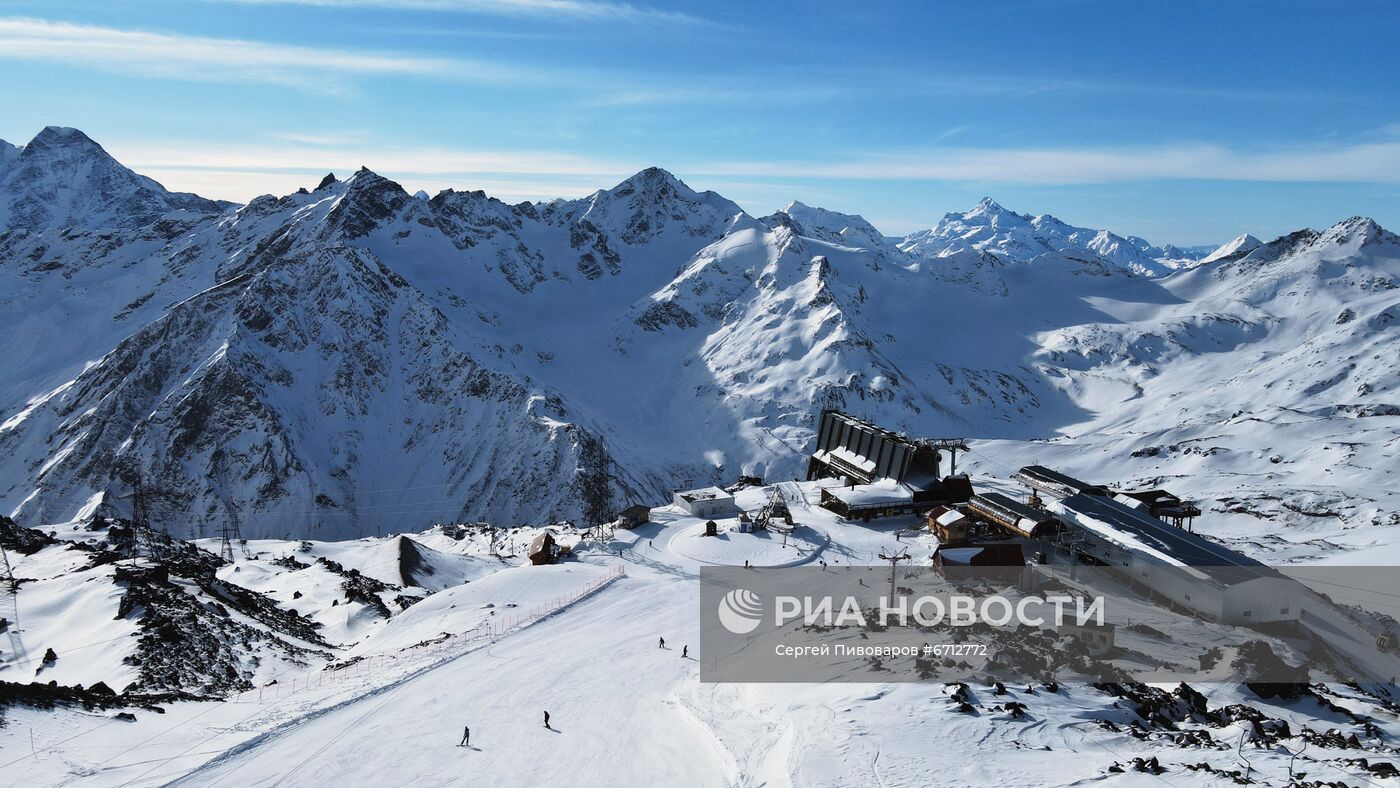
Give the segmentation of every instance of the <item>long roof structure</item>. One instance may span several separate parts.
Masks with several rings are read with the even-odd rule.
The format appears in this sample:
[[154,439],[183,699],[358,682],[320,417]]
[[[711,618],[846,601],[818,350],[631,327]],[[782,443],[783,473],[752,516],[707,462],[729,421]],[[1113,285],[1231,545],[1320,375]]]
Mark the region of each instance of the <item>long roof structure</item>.
[[1154,556],[1168,564],[1196,567],[1260,567],[1264,565],[1208,538],[1168,524],[1144,511],[1103,496],[1079,493],[1050,504],[1073,523],[1127,549],[1149,556]]

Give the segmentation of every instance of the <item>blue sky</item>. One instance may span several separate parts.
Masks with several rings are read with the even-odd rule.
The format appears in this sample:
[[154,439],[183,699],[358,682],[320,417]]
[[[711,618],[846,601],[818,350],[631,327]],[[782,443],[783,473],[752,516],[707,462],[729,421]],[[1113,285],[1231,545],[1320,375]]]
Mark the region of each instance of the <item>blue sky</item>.
[[583,195],[655,163],[699,189],[714,188],[759,215],[795,200],[864,215],[888,234],[908,233],[989,195],[1013,209],[1179,244],[1217,243],[1245,231],[1266,237],[1363,213],[1400,229],[1400,2],[1003,0],[999,2],[625,3],[596,0],[112,0],[86,2],[0,0],[0,138],[22,144],[47,124],[79,126],[128,164],[175,188],[236,200],[313,185],[322,173],[365,165],[414,189],[479,188],[508,200]]

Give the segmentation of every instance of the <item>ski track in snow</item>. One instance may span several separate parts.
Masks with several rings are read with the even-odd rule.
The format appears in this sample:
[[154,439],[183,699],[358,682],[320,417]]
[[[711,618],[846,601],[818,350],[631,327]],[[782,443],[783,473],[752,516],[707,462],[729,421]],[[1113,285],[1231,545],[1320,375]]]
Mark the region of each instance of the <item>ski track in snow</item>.
[[[1124,719],[1109,696],[1083,685],[1026,695],[1013,686],[1010,696],[1028,707],[1022,720],[994,710],[990,687],[969,685],[977,714],[957,714],[942,684],[700,684],[696,585],[707,555],[689,558],[673,548],[702,522],[664,506],[653,511],[656,521],[603,545],[582,545],[578,560],[542,567],[507,565],[436,593],[374,628],[363,629],[341,653],[421,660],[407,672],[368,666],[339,685],[309,681],[314,669],[279,677],[292,693],[259,702],[257,689],[232,702],[169,704],[165,716],[139,710],[136,724],[73,712],[14,709],[0,739],[5,752],[24,753],[26,728],[43,725],[45,749],[26,761],[31,784],[245,786],[359,784],[659,785],[968,785],[1085,784],[1104,780],[1107,765],[1155,755],[1171,770],[1163,777],[1129,772],[1112,777],[1119,784],[1200,784],[1182,765],[1203,760],[1231,769],[1233,754],[1138,740],[1099,728],[1094,718]],[[933,548],[929,535],[896,537],[908,518],[848,524],[823,509],[794,506],[799,528],[829,535],[828,560],[864,565],[873,553],[905,546],[922,553]],[[513,609],[485,601],[549,602],[606,578],[619,565],[627,575],[496,638],[443,645],[452,650],[437,657],[416,657],[412,644],[444,632],[462,632]],[[1212,687],[1211,705],[1245,701],[1298,724],[1326,725],[1307,710],[1252,700],[1241,688]],[[767,540],[732,532],[733,544],[704,540],[718,557],[744,544],[757,565],[786,563]],[[337,560],[377,567],[382,552],[376,539],[340,546]],[[1356,779],[1336,764],[1348,751],[1319,751],[1310,768],[1333,779]],[[1273,750],[1248,753],[1261,773],[1279,774],[1287,758]],[[486,546],[470,537],[456,543],[437,533],[416,537],[440,549],[481,550]],[[1385,730],[1400,736],[1400,718],[1363,705]],[[251,569],[279,554],[262,543],[264,559],[239,561],[242,575],[263,582]],[[472,727],[472,748],[456,747],[463,724]],[[742,500],[761,501],[761,490],[741,491]],[[545,709],[553,716],[553,731],[539,724]]]

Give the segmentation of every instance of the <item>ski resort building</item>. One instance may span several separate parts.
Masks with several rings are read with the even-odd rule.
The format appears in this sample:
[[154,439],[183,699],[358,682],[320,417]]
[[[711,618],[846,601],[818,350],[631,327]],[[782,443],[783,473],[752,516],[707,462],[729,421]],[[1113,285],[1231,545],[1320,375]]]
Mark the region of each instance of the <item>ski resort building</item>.
[[622,510],[618,516],[618,527],[625,529],[632,529],[649,522],[651,510],[650,507],[642,505],[632,505]]
[[[924,511],[936,504],[966,501],[971,494],[971,487],[965,478],[952,476],[957,450],[968,450],[962,439],[916,439],[901,435],[837,410],[824,410],[820,418],[816,449],[809,459],[808,480],[831,478],[842,480],[848,486],[823,488],[821,505],[849,519],[867,520],[877,517]],[[941,477],[942,451],[950,452],[949,478]]]
[[929,531],[935,535],[942,546],[956,545],[967,541],[971,521],[964,513],[950,506],[937,506],[923,514]]
[[1111,623],[1099,624],[1087,624],[1081,625],[1069,622],[1065,622],[1057,627],[1057,632],[1062,635],[1074,637],[1082,641],[1086,646],[1091,656],[1102,657],[1112,652],[1115,646],[1115,625]]
[[737,515],[738,511],[733,495],[718,487],[711,486],[692,490],[675,492],[673,499],[674,504],[694,517],[721,518]]
[[[1038,561],[1119,568],[1123,579],[1142,586],[1151,594],[1213,621],[1230,624],[1261,624],[1298,621],[1305,605],[1317,600],[1300,585],[1264,565],[1206,537],[1178,526],[1201,512],[1197,507],[1161,489],[1119,494],[1105,486],[1089,483],[1046,467],[1033,465],[1021,468],[1013,477],[1033,490],[1031,503],[1023,503],[1000,493],[975,494],[965,507],[966,513],[1003,530],[1011,536],[1037,543],[1041,550]],[[1045,493],[1045,502],[1035,493]]]
[[1143,584],[1155,594],[1215,622],[1246,625],[1298,621],[1306,601],[1313,598],[1301,585],[1266,566],[1205,537],[1167,523],[1151,515],[1139,501],[1137,507],[1106,496],[1082,493],[1050,502],[1049,507],[1068,526],[1059,545],[1071,550],[1071,561],[1125,568],[1127,577]]
[[821,505],[849,519],[869,519],[876,516],[887,516],[913,510],[915,490],[909,486],[890,479],[882,479],[874,483],[845,487],[823,488],[821,492]]
[[942,450],[950,451],[950,476],[956,473],[956,450],[968,450],[962,439],[915,439],[903,436],[838,410],[823,410],[820,418],[816,449],[809,460],[808,479],[829,478],[845,478],[858,485],[869,484],[881,479],[890,479],[916,487],[926,487],[940,481]]
[[1081,493],[1104,495],[1111,494],[1107,487],[1093,485],[1062,473],[1039,465],[1030,465],[1022,468],[1014,474],[1013,479],[1021,482],[1034,490],[1046,493],[1054,498],[1062,498]]
[[1082,493],[1049,502],[1049,509],[1068,525],[1075,539],[1077,551],[1099,563],[1111,566],[1147,566],[1264,567],[1260,563],[1205,537],[1171,525],[1153,516],[1145,510],[1108,497]]
[[1063,526],[1053,514],[1017,501],[1003,494],[991,492],[975,495],[968,501],[967,510],[1019,537],[1037,539],[1049,536],[1061,530]]

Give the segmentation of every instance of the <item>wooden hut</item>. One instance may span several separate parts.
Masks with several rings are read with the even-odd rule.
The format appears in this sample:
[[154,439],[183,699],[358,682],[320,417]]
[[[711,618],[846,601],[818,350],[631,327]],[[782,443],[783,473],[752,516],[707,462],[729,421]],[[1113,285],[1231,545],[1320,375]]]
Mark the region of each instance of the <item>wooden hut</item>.
[[966,515],[954,508],[946,506],[937,506],[925,513],[924,517],[929,531],[938,537],[940,544],[945,545],[956,545],[967,541],[969,528],[971,521]]
[[533,540],[530,546],[528,556],[532,565],[541,565],[553,563],[558,553],[556,544],[553,535],[547,531],[542,533]]

